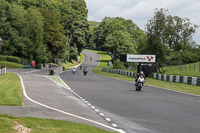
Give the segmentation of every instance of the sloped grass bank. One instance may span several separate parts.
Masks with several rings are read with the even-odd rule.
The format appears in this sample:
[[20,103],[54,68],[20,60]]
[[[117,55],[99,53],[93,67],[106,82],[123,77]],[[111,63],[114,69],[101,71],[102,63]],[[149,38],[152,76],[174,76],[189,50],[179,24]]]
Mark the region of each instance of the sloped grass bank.
[[66,68],[64,69],[68,69],[75,66],[79,65],[84,59],[84,55],[81,53],[80,52],[80,57],[79,62],[78,62],[74,60],[71,61],[73,62],[69,62],[62,64],[60,65],[62,65]]

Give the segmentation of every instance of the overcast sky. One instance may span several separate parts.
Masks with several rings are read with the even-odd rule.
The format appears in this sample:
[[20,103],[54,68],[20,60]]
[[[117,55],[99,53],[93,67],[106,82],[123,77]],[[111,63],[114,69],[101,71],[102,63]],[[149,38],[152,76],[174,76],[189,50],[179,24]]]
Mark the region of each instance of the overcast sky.
[[[145,25],[149,19],[151,19],[154,15],[155,8],[159,8],[157,9],[163,8],[168,9],[170,14],[173,16],[178,16],[182,18],[186,18],[186,17],[190,19],[192,23],[199,25],[200,25],[200,0],[84,0],[86,1],[88,10],[89,10],[88,15],[88,20],[92,20],[100,22],[105,16],[110,17],[122,17],[126,19],[132,19],[134,23],[136,23],[143,31],[145,27]],[[197,32],[194,36],[194,40],[199,44],[200,44],[200,27],[199,29],[198,27]]]

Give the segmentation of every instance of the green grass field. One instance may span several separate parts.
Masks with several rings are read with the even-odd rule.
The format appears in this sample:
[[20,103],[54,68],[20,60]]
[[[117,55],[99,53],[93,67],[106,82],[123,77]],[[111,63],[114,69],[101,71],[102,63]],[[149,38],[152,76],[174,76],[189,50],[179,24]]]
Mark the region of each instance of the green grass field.
[[28,118],[18,118],[10,116],[4,115],[0,115],[0,132],[3,133],[16,133],[17,131],[18,130],[14,129],[16,122],[19,124],[23,125],[26,127],[31,129],[31,133],[112,133],[101,129],[87,125],[64,121],[59,120],[43,119],[27,117]]
[[[150,78],[147,78],[147,82],[146,80],[145,85],[157,86],[158,87],[174,90],[187,93],[196,95],[200,95],[200,86],[195,86],[187,84],[179,83],[174,83],[163,81],[158,80]],[[118,79],[131,82],[135,82],[135,78],[134,77],[126,76],[118,74],[108,73],[110,72],[104,72],[100,70],[103,68],[108,68],[107,63],[109,59],[110,61],[110,56],[105,52],[92,50],[88,50],[88,51],[92,51],[97,53],[101,55],[102,62],[101,60],[100,64],[96,69],[91,72],[93,72],[97,74]]]
[[176,75],[185,76],[200,77],[200,62],[196,63],[194,63],[180,66],[176,66],[166,67],[163,68],[164,72],[164,74],[169,75]]
[[0,66],[10,68],[18,68],[22,69],[23,67],[23,65],[11,62],[4,61],[0,61]]
[[23,95],[21,86],[20,81],[17,75],[13,73],[8,73],[4,75],[0,75],[0,105],[4,105],[17,106],[21,106],[23,101]]

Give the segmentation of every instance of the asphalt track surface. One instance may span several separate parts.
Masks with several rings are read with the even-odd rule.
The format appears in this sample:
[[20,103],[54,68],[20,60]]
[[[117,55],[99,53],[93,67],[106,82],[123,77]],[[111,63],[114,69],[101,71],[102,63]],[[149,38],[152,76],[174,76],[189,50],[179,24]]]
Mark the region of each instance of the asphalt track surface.
[[[104,112],[105,116],[109,118],[123,130],[128,133],[200,133],[200,97],[196,96],[193,96],[172,91],[154,87],[146,86],[143,87],[141,92],[135,91],[134,83],[131,83],[97,75],[91,72],[90,72],[85,76],[83,76],[83,71],[78,68],[74,76],[70,70],[59,75],[72,89],[82,97],[88,101],[93,105],[100,111]],[[92,52],[84,51],[85,56],[85,60],[82,66],[87,66],[89,71],[90,70],[94,69],[98,64],[100,60],[100,56]],[[92,57],[93,61],[90,61],[90,57]]]
[[[94,123],[97,122],[105,125],[111,127],[109,123],[106,121],[94,111],[91,108],[78,98],[69,90],[63,87],[62,87],[48,79],[49,78],[44,77],[45,69],[41,70],[34,70],[14,69],[10,69],[7,71],[12,72],[14,72],[21,75],[25,87],[26,95],[24,92],[24,101],[23,106],[16,107],[14,106],[0,106],[0,114],[6,114],[15,116],[20,117],[33,117],[50,119],[70,121],[78,123],[90,125],[106,130],[111,131],[115,131],[99,124]],[[92,122],[84,119],[88,119],[94,121],[96,121]],[[42,103],[45,106],[41,106]],[[74,117],[73,115],[77,116],[79,117]],[[78,118],[80,117],[84,118],[82,119]],[[59,110],[61,111],[56,111]]]

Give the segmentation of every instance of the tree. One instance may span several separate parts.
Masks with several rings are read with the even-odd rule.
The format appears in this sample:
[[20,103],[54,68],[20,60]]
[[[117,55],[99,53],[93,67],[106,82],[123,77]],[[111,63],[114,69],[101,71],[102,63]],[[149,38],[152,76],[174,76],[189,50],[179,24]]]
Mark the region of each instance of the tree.
[[40,11],[43,17],[44,25],[44,33],[45,31],[44,38],[44,44],[48,45],[47,46],[47,49],[49,54],[48,55],[48,59],[51,60],[57,58],[64,58],[66,50],[67,50],[66,47],[67,38],[64,33],[64,29],[62,25],[60,23],[59,19],[54,11],[52,11],[42,8],[44,9],[40,9]]
[[111,34],[109,34],[106,38],[105,47],[107,47],[107,50],[112,51],[115,59],[119,59],[120,57],[120,55],[129,54],[133,54],[137,52],[135,51],[134,46],[136,44],[134,44],[130,35],[128,32],[126,32],[119,30],[120,31],[116,31]]
[[27,44],[28,58],[31,59],[35,60],[37,64],[42,63],[42,61],[46,60],[46,48],[43,42],[44,29],[42,28],[44,27],[43,18],[41,14],[38,10],[33,8],[29,8],[25,17],[27,22],[25,26],[26,28],[26,35],[31,41],[31,42]]
[[156,54],[157,56],[157,60],[160,64],[165,63],[167,54],[167,51],[168,47],[176,51],[179,51],[185,48],[185,46],[189,46],[192,45],[193,40],[192,39],[193,33],[194,35],[195,30],[198,26],[190,22],[188,18],[184,19],[177,16],[173,17],[174,16],[169,15],[168,10],[164,9],[159,9],[161,10],[156,9],[155,14],[155,16],[150,20],[148,22],[146,26],[146,32],[147,36],[148,44],[145,46],[144,51],[149,54]]
[[107,17],[103,19],[103,20],[94,31],[94,42],[96,43],[96,47],[99,48],[109,51],[111,51],[114,53],[115,59],[119,59],[121,54],[134,54],[140,51],[137,51],[138,46],[140,46],[140,44],[145,43],[145,41],[141,41],[145,36],[144,32],[137,27],[136,24],[134,24],[132,20],[126,20],[120,17],[112,18]]
[[89,36],[88,40],[89,38],[87,45],[86,43],[86,47],[92,48],[96,48],[96,44],[95,46],[94,40],[93,42],[95,36],[94,35],[95,28],[97,28],[99,24],[99,22],[94,21],[90,21],[88,22],[89,26],[89,31],[88,35],[89,33],[88,37]]
[[75,47],[72,49],[77,49],[79,54],[81,51],[85,46],[87,42],[88,38],[88,32],[89,26],[87,22],[87,10],[86,5],[84,0],[76,0],[72,1],[68,0],[67,1],[63,1],[63,3],[59,5],[61,12],[61,22],[64,27],[65,31],[65,34],[68,38],[68,43],[70,46],[71,47]]

